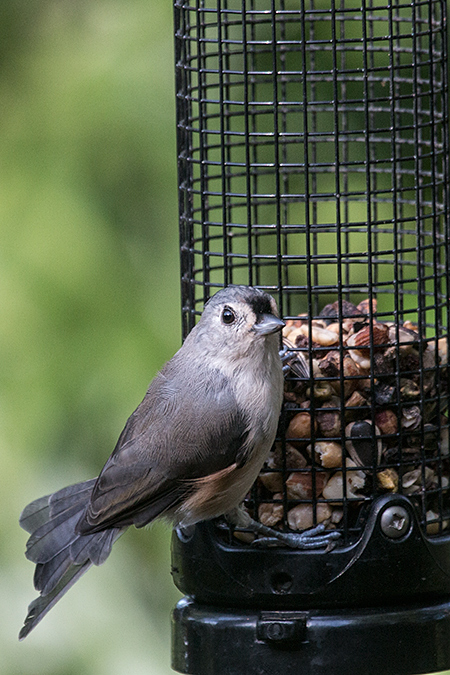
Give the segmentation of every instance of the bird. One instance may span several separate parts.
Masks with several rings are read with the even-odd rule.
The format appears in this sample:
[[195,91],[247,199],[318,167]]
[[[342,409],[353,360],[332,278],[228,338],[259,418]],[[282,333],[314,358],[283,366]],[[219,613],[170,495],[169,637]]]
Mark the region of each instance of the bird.
[[278,542],[297,548],[316,548],[330,544],[336,533],[323,534],[323,524],[303,533],[277,532],[252,519],[240,505],[254,482],[274,442],[283,398],[283,365],[278,334],[285,324],[279,317],[276,302],[268,293],[253,286],[229,285],[215,293],[206,303],[201,317],[176,353],[152,380],[142,401],[128,419],[114,449],[97,478],[74,484],[31,502],[22,512],[19,523],[30,535],[26,547],[26,557],[35,564],[34,587],[40,594],[30,605],[18,639],[24,639],[56,603],[92,565],[100,565],[107,559],[114,543],[130,525],[140,528],[160,517],[171,519],[174,527],[184,528],[225,515],[231,523],[253,529],[260,537],[260,542]]

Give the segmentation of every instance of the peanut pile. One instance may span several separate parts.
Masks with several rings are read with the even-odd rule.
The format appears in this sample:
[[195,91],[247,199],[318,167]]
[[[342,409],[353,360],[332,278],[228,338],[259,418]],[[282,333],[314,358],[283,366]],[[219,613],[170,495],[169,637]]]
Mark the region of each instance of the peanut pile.
[[310,320],[305,315],[288,321],[283,331],[285,350],[285,441],[277,441],[258,480],[257,511],[252,511],[264,525],[302,530],[324,521],[328,528],[355,528],[361,506],[379,494],[397,492],[412,498],[428,534],[438,534],[448,526],[450,517],[447,373],[447,338],[421,340],[417,327],[408,321],[402,325],[374,320],[377,308],[374,299],[371,312],[368,299],[356,306],[346,301],[327,305],[316,319]]

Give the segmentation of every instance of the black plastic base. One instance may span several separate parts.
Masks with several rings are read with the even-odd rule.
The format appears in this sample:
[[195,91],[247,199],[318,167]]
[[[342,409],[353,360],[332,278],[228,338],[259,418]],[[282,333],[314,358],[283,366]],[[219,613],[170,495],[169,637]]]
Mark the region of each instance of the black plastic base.
[[[186,534],[174,531],[172,542],[172,572],[175,583],[184,595],[192,597],[202,605],[276,610],[323,609],[413,604],[424,606],[450,596],[450,533],[438,537],[430,538],[424,535],[412,504],[407,498],[397,494],[388,494],[380,497],[372,504],[362,536],[357,541],[347,545],[338,544],[330,553],[325,550],[299,551],[286,547],[261,549],[238,542],[231,544],[221,537],[215,522],[199,523]],[[401,538],[389,538],[382,532],[381,521],[386,510],[397,506],[404,508],[410,517],[410,528]]]
[[173,613],[172,667],[179,672],[197,675],[352,675],[359,673],[366,675],[409,675],[435,672],[450,669],[450,600],[418,605],[397,606],[360,609],[284,611],[235,610],[202,606],[185,597],[178,604]]

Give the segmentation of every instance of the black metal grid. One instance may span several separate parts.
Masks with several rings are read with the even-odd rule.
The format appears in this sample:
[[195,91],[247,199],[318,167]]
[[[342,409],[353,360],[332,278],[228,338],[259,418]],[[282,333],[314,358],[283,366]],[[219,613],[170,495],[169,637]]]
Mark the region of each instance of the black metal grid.
[[[383,1],[367,0],[201,0],[175,3],[180,228],[184,336],[190,329],[213,291],[232,282],[256,285],[273,294],[286,321],[306,313],[305,330],[309,336],[325,305],[336,302],[335,323],[345,323],[347,302],[368,301],[368,310],[358,324],[369,331],[368,368],[352,376],[366,401],[354,418],[368,420],[374,429],[379,410],[394,410],[399,426],[394,434],[382,433],[383,455],[376,459],[379,435],[371,434],[373,462],[363,467],[365,485],[355,498],[348,494],[348,479],[362,467],[347,468],[348,418],[344,356],[352,352],[342,328],[333,349],[341,355],[337,374],[324,376],[333,390],[329,411],[340,415],[341,429],[332,439],[342,447],[342,465],[326,470],[307,446],[330,441],[317,424],[324,401],[312,393],[318,382],[317,364],[331,349],[301,338],[293,345],[305,356],[311,375],[303,382],[292,370],[278,439],[286,458],[286,431],[293,414],[306,410],[312,416],[310,437],[294,443],[309,464],[295,470],[310,477],[313,495],[296,501],[287,495],[285,479],[294,472],[282,462],[283,487],[277,498],[258,485],[248,505],[257,516],[261,503],[279,503],[284,507],[280,526],[288,527],[288,512],[297,502],[311,505],[314,523],[321,502],[343,510],[337,526],[350,539],[362,529],[361,508],[383,490],[376,476],[391,468],[399,478],[395,491],[403,492],[402,475],[419,468],[418,490],[410,497],[417,505],[423,529],[440,536],[450,517],[448,487],[448,404],[446,358],[449,317],[449,206],[446,9],[444,0]],[[343,473],[343,493],[338,503],[315,494],[320,472],[331,476]],[[406,346],[415,356],[407,361],[401,333],[405,321],[415,325],[417,333]],[[402,422],[414,404],[422,414],[413,435]],[[374,324],[392,325],[390,338],[378,345],[374,342]],[[392,373],[380,373],[379,354],[391,348]],[[379,403],[378,387],[388,385],[394,393],[391,402]],[[404,379],[416,384],[415,395],[404,400]]]

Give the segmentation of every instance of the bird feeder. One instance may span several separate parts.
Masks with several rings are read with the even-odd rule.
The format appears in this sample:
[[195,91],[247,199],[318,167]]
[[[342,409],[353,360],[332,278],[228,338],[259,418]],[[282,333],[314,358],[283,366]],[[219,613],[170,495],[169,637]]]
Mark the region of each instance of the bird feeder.
[[224,519],[173,533],[172,563],[174,580],[185,596],[173,613],[173,667],[181,673],[249,675],[299,673],[306,675],[405,675],[450,669],[450,490],[448,348],[450,277],[450,237],[446,3],[441,0],[183,0],[175,2],[175,41],[183,332],[187,335],[213,292],[231,283],[255,285],[274,295],[284,321],[285,398],[274,448],[244,505],[263,524],[284,531],[300,531],[319,523],[341,534],[333,549],[297,550],[284,547],[260,547],[251,532],[232,529]]

